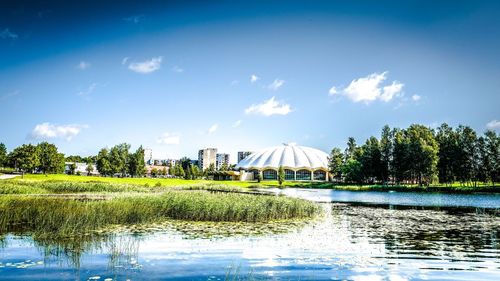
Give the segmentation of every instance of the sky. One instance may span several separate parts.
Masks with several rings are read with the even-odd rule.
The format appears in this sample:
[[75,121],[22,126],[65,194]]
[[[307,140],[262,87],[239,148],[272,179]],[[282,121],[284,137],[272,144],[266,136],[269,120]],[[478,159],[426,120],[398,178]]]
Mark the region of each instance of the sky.
[[24,143],[37,143],[44,140],[54,143],[67,155],[93,155],[103,148],[127,141],[134,149],[141,145],[152,149],[154,158],[197,157],[198,148],[213,147],[231,155],[231,162],[236,163],[236,151],[251,151],[291,142],[329,152],[334,147],[344,147],[348,137],[353,136],[360,144],[373,135],[379,137],[383,125],[402,128],[417,123],[434,128],[445,122],[451,125],[467,124],[481,134],[488,129],[500,131],[500,1],[149,1],[7,1],[0,2],[0,140],[10,150]]

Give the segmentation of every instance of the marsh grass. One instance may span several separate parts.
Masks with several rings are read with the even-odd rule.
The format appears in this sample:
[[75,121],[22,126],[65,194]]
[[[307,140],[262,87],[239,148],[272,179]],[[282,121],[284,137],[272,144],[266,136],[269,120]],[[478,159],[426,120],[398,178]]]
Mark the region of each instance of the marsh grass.
[[320,212],[320,208],[314,203],[299,199],[275,196],[258,196],[246,194],[224,193],[213,193],[205,191],[192,191],[173,190],[158,194],[125,194],[105,200],[79,200],[55,197],[24,195],[6,195],[0,196],[0,233],[14,231],[21,232],[25,231],[34,232],[40,235],[70,235],[86,233],[103,228],[109,225],[122,225],[156,222],[166,218],[193,221],[200,221],[259,222],[313,217]]

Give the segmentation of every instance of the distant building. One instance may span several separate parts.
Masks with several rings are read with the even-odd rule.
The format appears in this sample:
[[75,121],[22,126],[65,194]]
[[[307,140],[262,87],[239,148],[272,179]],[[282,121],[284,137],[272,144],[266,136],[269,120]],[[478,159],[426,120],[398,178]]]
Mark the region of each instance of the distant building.
[[[70,174],[71,172],[71,167],[74,163],[75,167],[74,174],[88,175],[88,173],[86,169],[88,165],[87,163],[75,162],[65,162],[65,171],[64,171],[66,174]],[[91,175],[99,175],[99,173],[97,169],[95,164],[91,164],[93,165],[93,169],[90,174]]]
[[252,152],[250,151],[239,151],[237,157],[237,163],[238,163],[242,160],[248,156],[252,154]]
[[216,165],[215,163],[216,170],[220,170],[225,163],[226,167],[229,167],[229,160],[230,156],[229,154],[221,153],[217,153],[216,156]]
[[152,165],[154,164],[153,160],[153,156],[152,149],[148,148],[145,148],[144,151],[144,160],[146,165]]
[[172,167],[173,167],[177,164],[178,160],[176,159],[167,159],[166,162],[167,166]]
[[216,165],[216,161],[217,149],[215,148],[207,148],[199,150],[198,157],[198,166],[199,166],[201,170],[205,170],[209,168],[211,164]]

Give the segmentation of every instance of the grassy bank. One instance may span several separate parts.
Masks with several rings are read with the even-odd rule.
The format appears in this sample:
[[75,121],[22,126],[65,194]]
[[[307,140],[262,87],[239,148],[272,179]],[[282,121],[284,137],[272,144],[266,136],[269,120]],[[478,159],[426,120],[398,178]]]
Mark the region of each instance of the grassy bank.
[[[249,182],[229,181],[194,180],[174,179],[146,178],[116,178],[87,176],[65,175],[60,174],[53,175],[27,174],[22,180],[19,176],[13,181],[20,182],[28,182],[28,187],[33,182],[39,182],[60,183],[68,187],[68,189],[78,189],[75,187],[70,187],[71,184],[84,183],[96,184],[96,191],[99,185],[103,186],[103,191],[114,192],[122,190],[146,192],[149,191],[166,190],[170,187],[191,187],[211,185],[246,188],[249,187],[258,187],[263,188],[280,186],[277,181],[263,181],[259,183],[252,181]],[[396,191],[419,192],[467,193],[482,192],[500,193],[500,183],[493,186],[489,183],[478,183],[476,187],[464,185],[460,183],[455,183],[446,185],[442,184],[438,184],[426,187],[415,185],[364,185],[342,184],[327,182],[297,182],[287,181],[282,184],[286,187],[311,188],[334,189],[356,191]],[[49,190],[45,193],[64,191],[64,187],[57,190]],[[32,192],[28,189],[24,189],[26,194]]]
[[[194,221],[265,222],[270,221],[313,217],[321,211],[317,204],[303,200],[278,196],[257,195],[234,193],[237,189],[226,188],[219,192],[216,187],[201,187],[191,190],[103,183],[84,183],[36,182],[11,180],[0,182],[0,192],[6,195],[0,196],[0,233],[12,231],[30,231],[47,235],[55,234],[64,235],[80,234],[99,229],[110,225],[148,223],[160,221],[164,219],[176,219]],[[105,196],[96,201],[94,197],[77,197],[55,196],[55,194],[91,193]],[[152,194],[152,190],[159,191]]]

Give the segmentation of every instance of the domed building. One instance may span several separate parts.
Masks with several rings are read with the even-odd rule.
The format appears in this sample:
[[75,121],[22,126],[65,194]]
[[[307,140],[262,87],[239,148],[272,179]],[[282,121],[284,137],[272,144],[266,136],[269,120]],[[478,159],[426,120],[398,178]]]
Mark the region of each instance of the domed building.
[[329,179],[328,166],[328,154],[317,149],[293,144],[285,144],[268,148],[251,154],[239,162],[236,167],[241,170],[240,176],[240,180],[255,180],[260,172],[263,180],[276,180],[279,167],[283,166],[285,174],[285,180],[290,181],[325,181]]

